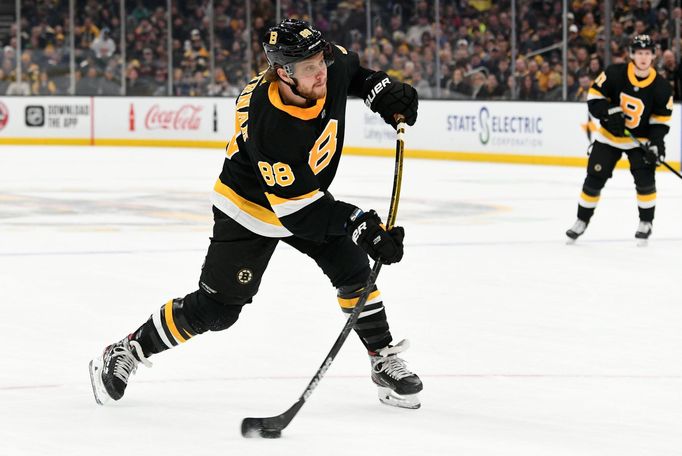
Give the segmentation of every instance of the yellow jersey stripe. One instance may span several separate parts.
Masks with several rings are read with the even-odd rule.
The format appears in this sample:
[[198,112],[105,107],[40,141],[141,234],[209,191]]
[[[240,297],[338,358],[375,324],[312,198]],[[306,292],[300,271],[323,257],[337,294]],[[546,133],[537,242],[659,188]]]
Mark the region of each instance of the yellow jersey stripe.
[[272,207],[277,217],[283,217],[294,213],[304,208],[318,200],[324,196],[324,193],[316,189],[316,190],[307,194],[289,199],[282,198],[270,193],[266,193],[266,196]]
[[606,98],[606,96],[596,89],[591,87],[588,92],[588,96],[590,96],[593,98]]
[[[587,128],[594,134],[593,139],[601,143],[610,145],[621,150],[631,150],[639,147],[637,143],[628,137],[615,137],[605,129],[591,116],[591,120],[587,123]],[[637,137],[642,143],[647,142],[648,138]]]
[[315,194],[319,193],[319,189],[316,190],[300,196],[289,198],[283,198],[273,194],[265,192],[265,194],[270,204],[274,206],[288,203],[294,201],[298,201],[307,199],[312,198]]
[[[342,308],[351,309],[355,307],[359,300],[360,297],[347,299],[338,297],[339,304]],[[380,294],[380,290],[376,290],[370,294],[367,299],[367,303],[377,298]]]
[[639,194],[637,194],[637,200],[640,201],[645,202],[652,201],[656,199],[656,193],[652,193],[652,194],[643,195]]
[[588,195],[584,192],[581,192],[581,196],[580,194],[581,199],[587,202],[590,202],[595,203],[599,201],[600,197],[601,196],[592,196]]
[[666,125],[671,121],[672,117],[673,116],[665,116],[652,114],[650,117],[650,124],[661,124]]
[[282,225],[274,212],[264,207],[245,199],[232,190],[231,188],[224,184],[218,179],[214,187],[214,191],[228,199],[237,206],[240,210],[265,223],[281,227]]
[[181,335],[176,326],[173,319],[172,314],[173,311],[172,308],[173,301],[171,299],[165,306],[164,312],[165,314],[165,321],[169,330],[178,342],[183,343],[187,340]]
[[[599,127],[598,132],[600,134],[609,140],[613,142],[624,144],[635,144],[633,140],[629,137],[619,137],[615,136],[603,127]],[[639,138],[639,140],[645,142],[649,140],[646,138]]]

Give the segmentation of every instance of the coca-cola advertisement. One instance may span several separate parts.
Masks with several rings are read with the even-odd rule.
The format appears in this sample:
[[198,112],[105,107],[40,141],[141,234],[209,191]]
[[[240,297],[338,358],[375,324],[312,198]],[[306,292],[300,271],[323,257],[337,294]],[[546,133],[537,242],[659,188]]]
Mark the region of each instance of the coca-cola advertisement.
[[95,97],[94,118],[94,138],[102,144],[189,146],[224,148],[226,143],[233,134],[234,126],[234,105],[234,99],[194,98],[136,97]]
[[144,117],[144,127],[148,130],[199,130],[201,126],[203,106],[188,103],[175,108],[161,107],[158,103],[151,106],[147,111]]
[[0,130],[1,130],[5,127],[9,120],[9,110],[5,104],[1,102],[0,103]]

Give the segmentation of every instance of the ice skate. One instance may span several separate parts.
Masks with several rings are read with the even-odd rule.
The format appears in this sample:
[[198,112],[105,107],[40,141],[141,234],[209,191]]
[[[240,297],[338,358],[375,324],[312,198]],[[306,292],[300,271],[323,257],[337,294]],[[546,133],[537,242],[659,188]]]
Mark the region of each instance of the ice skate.
[[417,394],[422,390],[423,386],[418,376],[407,369],[405,361],[396,355],[408,349],[409,343],[406,339],[395,345],[384,348],[375,353],[369,354],[372,366],[372,379],[378,387],[379,400],[385,404],[403,408],[416,409],[421,405]]
[[573,226],[569,230],[565,231],[568,238],[567,244],[573,244],[577,239],[579,237],[583,234],[587,226],[587,222],[583,221],[584,220],[577,219]]
[[129,341],[127,337],[122,340],[106,347],[101,355],[90,361],[89,367],[91,382],[95,399],[98,404],[103,405],[112,399],[117,401],[123,396],[128,383],[129,376],[136,372],[138,364],[141,363],[150,368],[153,364],[145,357],[139,343],[134,340]]
[[635,234],[635,238],[637,239],[637,246],[647,246],[648,242],[648,238],[649,238],[652,232],[652,222],[644,221],[640,221],[637,230]]

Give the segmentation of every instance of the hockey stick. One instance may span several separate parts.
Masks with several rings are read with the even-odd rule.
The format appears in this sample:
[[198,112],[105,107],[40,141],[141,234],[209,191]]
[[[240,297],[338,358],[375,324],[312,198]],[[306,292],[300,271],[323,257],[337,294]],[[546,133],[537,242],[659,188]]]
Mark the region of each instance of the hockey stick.
[[[249,438],[259,437],[266,438],[280,438],[282,430],[287,427],[313,392],[327,371],[340,350],[363,310],[369,295],[374,285],[382,265],[381,261],[377,260],[372,267],[370,274],[357,303],[332,347],[314,376],[298,399],[290,408],[280,415],[263,418],[243,418],[241,426],[242,436]],[[402,176],[404,148],[404,134],[406,127],[403,116],[396,114],[397,128],[396,153],[393,186],[387,222],[387,229],[391,229],[395,223],[400,195]]]
[[[631,139],[639,145],[639,147],[645,150],[648,149],[649,146],[643,143],[632,134],[629,130],[625,129],[626,136],[630,137]],[[682,179],[682,175],[673,168],[665,161],[659,158],[658,162],[662,164],[677,176]]]

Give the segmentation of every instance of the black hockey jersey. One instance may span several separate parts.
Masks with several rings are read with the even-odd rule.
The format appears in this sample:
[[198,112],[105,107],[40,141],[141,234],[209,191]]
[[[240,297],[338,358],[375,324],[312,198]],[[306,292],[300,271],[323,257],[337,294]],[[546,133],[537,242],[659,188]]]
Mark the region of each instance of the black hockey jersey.
[[599,119],[607,117],[609,108],[615,106],[621,106],[626,119],[625,125],[640,141],[645,142],[654,137],[662,137],[668,133],[672,114],[673,105],[672,88],[669,82],[656,73],[655,69],[651,68],[648,77],[644,79],[637,78],[634,71],[634,63],[612,64],[594,80],[587,97],[589,110],[592,121],[590,127],[594,133],[594,138],[598,141],[625,150],[639,147],[633,140],[627,137],[616,137],[600,125]]
[[214,187],[212,202],[220,210],[251,231],[267,237],[286,237],[291,235],[321,241],[328,235],[345,235],[343,224],[333,221],[339,214],[339,202],[335,201],[327,191],[336,173],[343,145],[346,104],[348,94],[360,96],[367,70],[360,67],[357,55],[337,45],[334,49],[334,63],[328,67],[326,97],[318,100],[313,107],[303,108],[284,104],[280,98],[277,82],[267,82],[262,74],[253,79],[242,91],[236,102],[235,134],[227,145],[223,169]]

